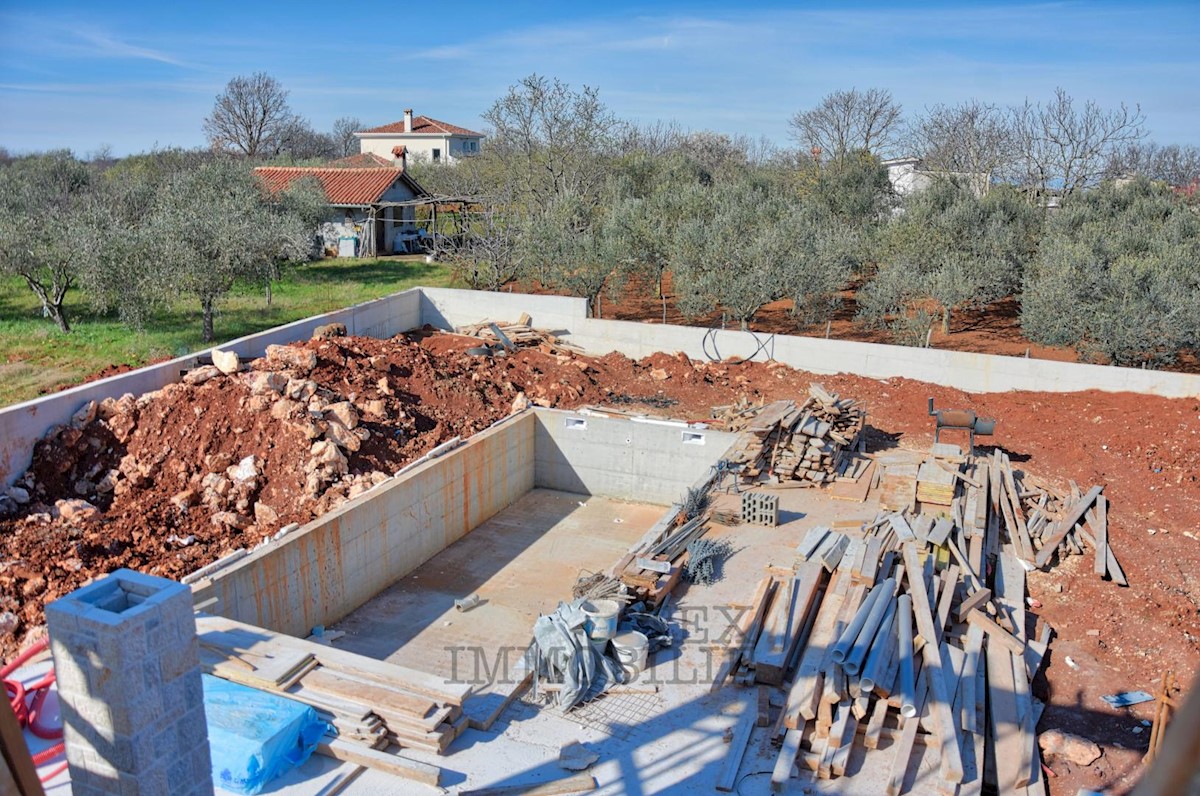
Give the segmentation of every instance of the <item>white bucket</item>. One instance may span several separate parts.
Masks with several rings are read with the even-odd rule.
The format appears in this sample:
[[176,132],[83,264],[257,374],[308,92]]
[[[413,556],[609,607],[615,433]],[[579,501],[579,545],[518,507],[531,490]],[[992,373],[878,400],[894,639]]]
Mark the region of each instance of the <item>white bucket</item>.
[[649,640],[645,634],[637,631],[627,631],[617,635],[612,638],[613,649],[621,665],[633,679],[646,668],[648,657]]
[[616,633],[620,605],[616,602],[611,600],[595,600],[582,603],[581,608],[587,618],[585,629],[590,640],[604,640],[611,639]]

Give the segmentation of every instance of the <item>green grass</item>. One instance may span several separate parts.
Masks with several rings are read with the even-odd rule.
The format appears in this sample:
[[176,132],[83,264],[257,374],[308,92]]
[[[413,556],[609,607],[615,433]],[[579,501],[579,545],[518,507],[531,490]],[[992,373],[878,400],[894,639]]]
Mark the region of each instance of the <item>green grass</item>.
[[[114,315],[99,315],[89,308],[81,291],[73,290],[67,296],[66,311],[74,331],[64,336],[51,321],[42,317],[40,304],[22,279],[0,278],[0,406],[16,403],[78,383],[110,366],[137,366],[203,348],[199,302],[185,298],[151,318],[141,332],[127,327]],[[282,280],[274,285],[273,305],[266,306],[262,285],[237,285],[218,306],[214,330],[218,341],[229,340],[316,314],[327,312],[416,286],[450,286],[452,279],[446,265],[425,263],[421,257],[405,256],[368,260],[330,259],[286,268]]]

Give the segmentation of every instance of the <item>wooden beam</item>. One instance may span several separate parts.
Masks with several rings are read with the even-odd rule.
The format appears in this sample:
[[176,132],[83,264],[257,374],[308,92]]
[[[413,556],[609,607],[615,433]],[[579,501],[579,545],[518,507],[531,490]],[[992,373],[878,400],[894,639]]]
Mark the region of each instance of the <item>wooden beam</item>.
[[1102,492],[1102,486],[1094,486],[1078,501],[1074,505],[1065,517],[1054,526],[1048,536],[1044,535],[1044,545],[1035,558],[1035,564],[1039,567],[1043,567],[1048,562],[1067,535],[1083,517]]
[[941,653],[936,639],[941,637],[935,624],[928,593],[920,584],[921,580],[912,576],[922,570],[917,549],[913,544],[904,544],[904,559],[909,578],[910,590],[917,627],[928,643],[923,648],[924,664],[923,671],[927,673],[932,715],[936,723],[941,750],[941,770],[947,780],[954,783],[961,782],[964,774],[955,723],[952,711],[952,693],[947,675],[944,670]]
[[781,792],[790,778],[800,747],[803,735],[803,731],[799,729],[789,729],[786,734],[773,770],[771,780],[771,789],[775,792]]
[[968,624],[979,627],[988,637],[994,641],[1001,647],[1014,654],[1023,656],[1025,647],[1022,642],[1002,628],[978,609],[974,609],[968,613],[967,620]]
[[515,785],[491,787],[460,792],[458,796],[563,796],[570,794],[594,791],[597,786],[594,776],[584,773],[540,784]]
[[725,792],[732,791],[736,785],[738,773],[749,741],[757,721],[756,699],[753,691],[745,690],[732,705],[737,708],[733,732],[727,753],[717,778],[716,789]]
[[[6,693],[1,701],[0,712],[0,753],[3,758],[0,763],[10,774],[17,792],[22,796],[43,796],[44,791],[24,738],[22,730],[12,709],[8,695]],[[11,793],[5,788],[0,788],[0,792]],[[0,785],[8,784],[0,780]]]
[[749,648],[747,642],[753,629],[761,620],[775,581],[769,574],[761,580],[750,603],[750,608],[742,611],[730,631],[730,638],[723,655],[723,659],[716,672],[710,692],[715,692],[721,688],[728,677],[737,667],[745,651]]
[[342,761],[377,770],[395,776],[434,786],[440,786],[441,769],[436,766],[379,750],[337,738],[328,738],[318,743],[317,750],[320,754]]

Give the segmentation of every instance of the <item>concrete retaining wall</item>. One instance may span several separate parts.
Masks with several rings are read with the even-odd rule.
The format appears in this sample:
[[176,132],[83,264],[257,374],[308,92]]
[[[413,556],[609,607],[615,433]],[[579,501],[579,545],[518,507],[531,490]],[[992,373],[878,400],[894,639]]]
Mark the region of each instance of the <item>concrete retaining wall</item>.
[[[210,348],[185,356],[0,409],[0,487],[10,484],[25,471],[31,459],[33,446],[52,426],[67,423],[75,412],[87,402],[131,393],[137,396],[180,380],[181,375],[211,357]],[[309,339],[316,326],[338,322],[345,324],[350,334],[379,337],[389,337],[421,325],[421,289],[412,289],[333,312],[308,318],[221,344],[219,348],[235,351],[244,359],[262,356],[267,346]]]
[[485,318],[514,320],[523,312],[529,312],[536,327],[570,330],[567,339],[596,355],[616,351],[637,359],[658,351],[683,352],[692,357],[771,357],[783,363],[816,373],[851,373],[876,378],[904,377],[976,392],[1030,391],[1069,392],[1089,390],[1151,394],[1167,397],[1200,396],[1200,375],[1053,361],[796,336],[753,334],[728,329],[711,333],[703,328],[586,318],[586,303],[583,299],[503,293],[485,293],[441,288],[423,290],[422,321],[443,328],[477,322]]
[[333,624],[533,488],[534,416],[527,412],[478,435],[450,453],[420,465],[217,572],[193,586],[197,605],[216,597],[219,602],[208,611],[287,634],[306,636],[315,625]]
[[534,482],[538,487],[665,505],[678,501],[689,487],[702,478],[735,440],[736,435],[720,431],[688,429],[684,425],[641,422],[550,410],[538,410],[534,451]]

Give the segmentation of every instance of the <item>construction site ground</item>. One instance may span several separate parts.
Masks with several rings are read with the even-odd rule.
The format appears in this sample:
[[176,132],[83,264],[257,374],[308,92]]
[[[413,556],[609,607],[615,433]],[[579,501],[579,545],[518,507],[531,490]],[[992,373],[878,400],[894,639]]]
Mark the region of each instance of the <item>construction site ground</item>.
[[[77,428],[65,427],[38,445],[26,481],[30,501],[0,523],[0,612],[13,614],[0,635],[0,655],[7,658],[41,634],[43,604],[121,566],[178,578],[240,547],[251,547],[289,523],[308,522],[451,437],[472,435],[507,414],[518,395],[559,408],[595,404],[698,421],[709,419],[712,406],[797,397],[814,381],[867,405],[869,451],[928,448],[934,435],[925,400],[932,395],[940,407],[968,408],[998,420],[996,436],[980,442],[1005,449],[1016,467],[1054,483],[1103,484],[1110,503],[1110,541],[1131,583],[1124,589],[1093,575],[1090,559],[1075,556],[1045,572],[1031,573],[1027,584],[1037,613],[1056,630],[1047,666],[1034,694],[1048,703],[1039,729],[1060,728],[1100,743],[1105,755],[1084,772],[1061,768],[1049,782],[1051,794],[1073,794],[1080,786],[1125,789],[1136,779],[1148,732],[1137,732],[1151,705],[1114,710],[1099,699],[1104,693],[1153,688],[1166,668],[1190,684],[1200,657],[1197,568],[1200,543],[1200,400],[1096,392],[976,394],[902,379],[876,380],[846,374],[817,376],[773,363],[694,362],[663,352],[636,362],[616,353],[599,358],[553,355],[529,348],[495,360],[465,354],[478,340],[429,332],[383,340],[350,337],[294,345],[317,355],[310,377],[331,403],[338,398],[356,405],[370,437],[348,459],[348,473],[313,490],[305,472],[311,441],[301,407],[253,394],[245,374],[215,377],[199,385],[176,384]],[[242,506],[233,524],[212,522],[218,511],[193,497],[171,501],[251,455],[260,474]],[[116,490],[100,491],[104,476],[115,473]],[[257,372],[271,371],[271,362],[252,363]],[[246,515],[255,502],[271,510]],[[72,500],[88,500],[96,509],[81,508]]]

